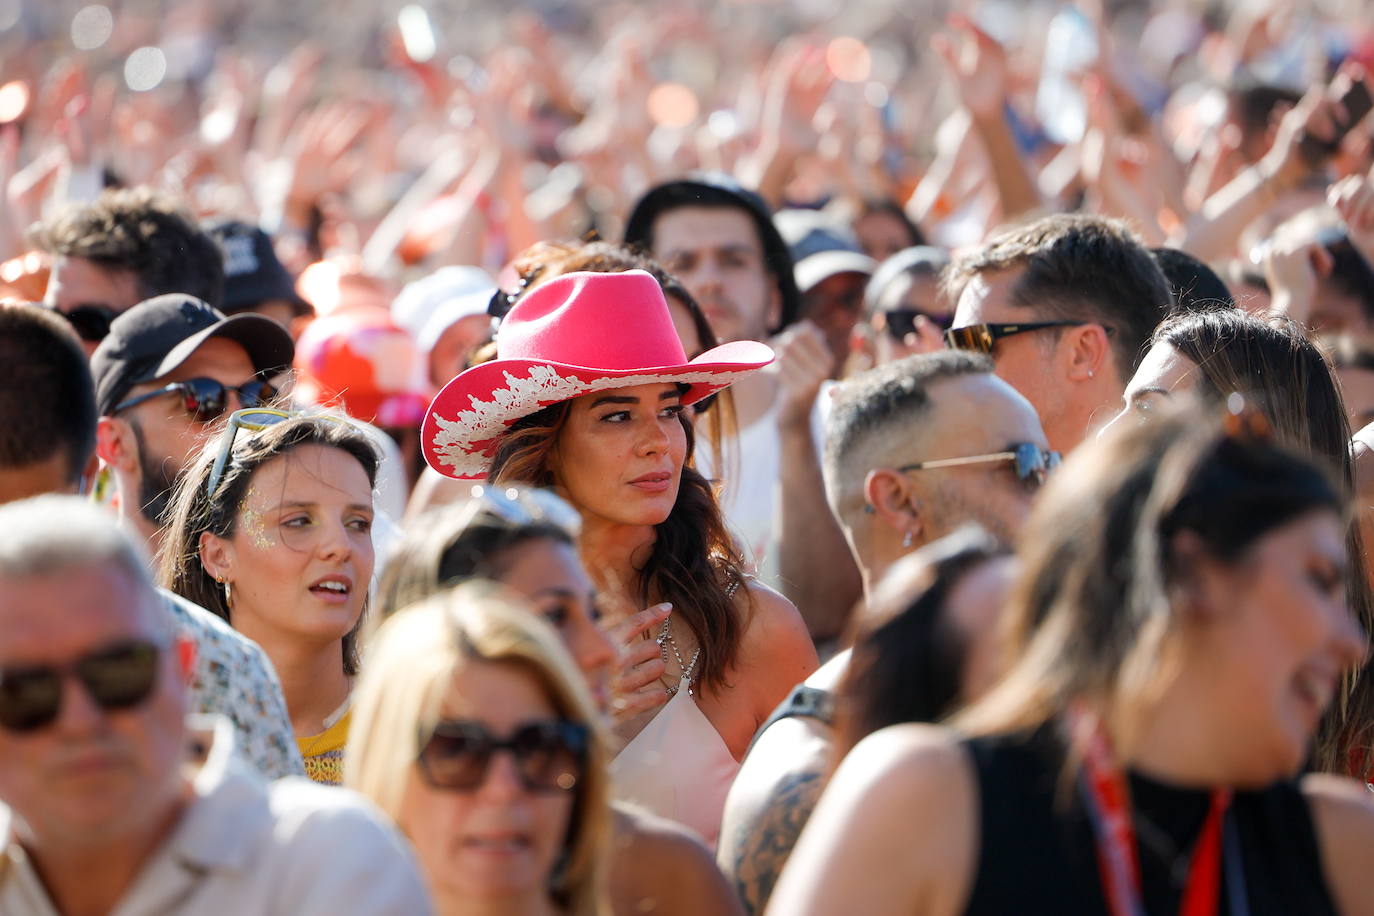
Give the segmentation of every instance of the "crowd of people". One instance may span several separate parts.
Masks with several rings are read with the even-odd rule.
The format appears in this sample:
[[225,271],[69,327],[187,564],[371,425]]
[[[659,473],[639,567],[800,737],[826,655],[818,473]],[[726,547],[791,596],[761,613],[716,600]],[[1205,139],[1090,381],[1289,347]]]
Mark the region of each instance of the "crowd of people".
[[0,4],[0,915],[480,914],[484,916],[1374,913],[1374,546],[1374,9],[1366,2],[765,2],[351,5],[19,3]]

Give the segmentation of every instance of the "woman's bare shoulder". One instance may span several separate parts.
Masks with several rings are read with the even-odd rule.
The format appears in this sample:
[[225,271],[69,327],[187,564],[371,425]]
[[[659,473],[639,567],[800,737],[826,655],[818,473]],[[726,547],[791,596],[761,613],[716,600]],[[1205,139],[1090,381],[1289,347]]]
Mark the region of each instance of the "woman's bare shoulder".
[[612,862],[612,893],[617,900],[616,912],[652,912],[669,916],[673,914],[710,913],[726,916],[743,912],[738,900],[703,842],[681,826],[645,812],[615,804],[613,808],[616,836],[616,854]]
[[[837,912],[841,907],[869,914],[960,913],[970,889],[977,855],[977,788],[973,766],[956,733],[931,725],[906,724],[885,728],[865,738],[843,759],[786,866],[768,912],[811,914]],[[891,867],[874,872],[872,861],[890,862]],[[917,820],[922,829],[911,830]]]
[[1340,913],[1374,913],[1374,887],[1368,879],[1374,864],[1374,798],[1364,784],[1352,780],[1325,774],[1313,774],[1303,777],[1301,789],[1311,811],[1325,875]]
[[737,669],[753,678],[757,676],[766,683],[762,693],[760,721],[767,716],[795,685],[802,682],[819,667],[819,659],[807,628],[795,606],[784,596],[753,579],[746,579],[745,586],[736,593],[734,600],[742,612],[745,625]]

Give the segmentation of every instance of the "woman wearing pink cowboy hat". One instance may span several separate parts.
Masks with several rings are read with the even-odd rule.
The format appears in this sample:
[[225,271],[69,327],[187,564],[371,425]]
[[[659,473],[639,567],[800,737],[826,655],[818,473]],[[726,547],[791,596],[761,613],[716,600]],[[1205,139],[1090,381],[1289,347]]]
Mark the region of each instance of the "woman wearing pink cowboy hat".
[[659,605],[651,625],[635,633],[658,644],[631,639],[617,688],[627,702],[638,706],[646,685],[659,681],[651,708],[620,722],[617,731],[626,743],[613,764],[617,795],[686,825],[714,845],[726,793],[754,732],[792,688],[817,667],[816,653],[797,611],[786,599],[746,576],[709,482],[692,467],[693,429],[681,409],[772,361],[772,350],[756,341],[729,342],[687,361],[658,281],[642,270],[619,273],[569,273],[535,286],[513,305],[496,335],[497,358],[461,373],[436,396],[421,432],[428,463],[445,476],[557,488],[582,514],[581,554],[612,624],[649,605]]

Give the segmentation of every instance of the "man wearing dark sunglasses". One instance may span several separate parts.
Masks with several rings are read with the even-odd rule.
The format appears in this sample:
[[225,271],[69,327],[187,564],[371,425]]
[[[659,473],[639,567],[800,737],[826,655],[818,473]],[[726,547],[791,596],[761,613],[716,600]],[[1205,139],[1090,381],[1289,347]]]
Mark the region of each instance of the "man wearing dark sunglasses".
[[953,326],[945,335],[949,346],[991,355],[997,372],[1034,405],[1052,447],[1065,453],[1117,412],[1126,380],[1132,377],[1154,327],[1164,318],[1172,302],[1167,281],[1150,253],[1121,222],[1098,217],[1060,214],[1041,219],[992,239],[983,249],[955,264],[948,286],[959,291]]
[[[878,585],[905,556],[974,522],[1004,544],[1012,543],[1046,474],[1057,464],[1031,405],[995,374],[987,357],[943,351],[909,357],[855,376],[837,386],[826,440],[825,475],[830,507],[842,527],[862,577],[866,603]],[[734,878],[752,912],[761,912],[772,885],[817,800],[832,761],[832,691],[843,676],[849,653],[844,651],[818,670],[793,694],[756,739],[735,780],[725,804],[718,861],[728,876]]]
[[224,286],[224,268],[218,247],[173,198],[148,188],[108,190],[92,203],[63,211],[41,225],[35,235],[35,245],[52,256],[52,267],[43,303],[67,317],[90,354],[108,332],[111,320],[141,301],[164,293],[181,292],[218,305]]
[[233,761],[233,733],[222,719],[186,716],[194,644],[180,638],[148,575],[146,555],[106,512],[75,497],[48,496],[0,508],[0,695],[0,913],[170,913],[191,916],[231,913],[356,914],[430,913],[420,877],[393,829],[347,794],[325,794],[302,779],[283,779],[269,786]]
[[202,301],[183,295],[167,295],[148,300],[118,317],[92,359],[100,420],[97,432],[97,452],[117,482],[119,510],[156,549],[173,486],[204,441],[214,423],[236,409],[270,403],[278,392],[269,379],[289,366],[295,352],[289,334],[275,321],[249,313],[228,318]]

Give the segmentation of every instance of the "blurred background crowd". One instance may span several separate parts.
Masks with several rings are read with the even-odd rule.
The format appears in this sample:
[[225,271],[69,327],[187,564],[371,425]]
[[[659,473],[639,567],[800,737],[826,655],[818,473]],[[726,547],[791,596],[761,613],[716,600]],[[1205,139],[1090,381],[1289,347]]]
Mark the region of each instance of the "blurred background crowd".
[[[666,0],[336,2],[0,0],[0,504],[0,668],[0,910],[46,914],[153,892],[109,849],[136,844],[115,830],[95,857],[84,832],[162,810],[139,847],[200,863],[202,912],[267,905],[287,880],[321,912],[478,912],[677,912],[910,912],[917,892],[964,912],[1165,912],[1192,890],[1191,848],[1256,862],[1212,901],[1251,897],[1257,913],[1359,911],[1374,841],[1374,699],[1365,632],[1374,618],[1374,114],[1374,2],[1370,0]],[[291,779],[243,790],[206,737],[193,804],[226,824],[233,792],[275,792],[278,833],[234,820],[261,865],[249,879],[168,826],[174,753],[138,773],[146,794],[55,790],[60,735],[144,717],[181,743],[184,708],[225,715],[239,753],[258,775],[349,785],[377,807]],[[1070,820],[1042,778],[1067,761],[1116,779],[1115,748],[1148,815],[1183,811],[1128,892],[1079,853],[1104,839],[1091,777]],[[99,509],[23,498],[55,490],[89,496]],[[900,731],[957,714],[960,732]],[[1063,845],[1017,849],[1069,822]],[[108,882],[83,883],[83,867],[109,859]],[[873,868],[899,846],[911,867]],[[120,642],[91,639],[117,619]],[[933,826],[908,845],[916,815]]]

